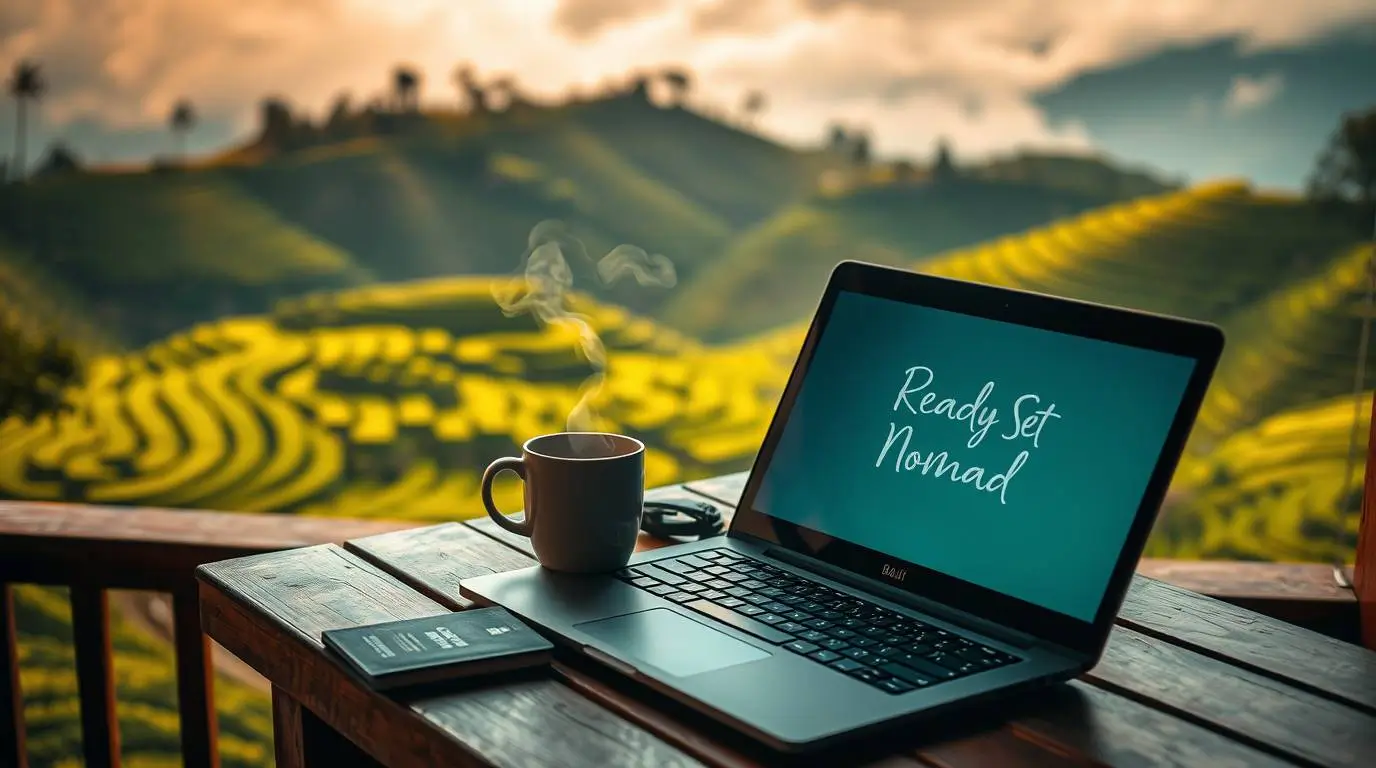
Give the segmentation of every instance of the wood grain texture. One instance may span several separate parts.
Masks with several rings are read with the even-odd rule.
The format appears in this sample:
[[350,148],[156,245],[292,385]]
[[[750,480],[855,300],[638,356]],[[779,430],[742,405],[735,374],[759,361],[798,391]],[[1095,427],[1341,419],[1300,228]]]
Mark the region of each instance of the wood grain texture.
[[258,553],[338,541],[416,526],[409,522],[315,518],[284,515],[14,502],[0,502],[0,578],[14,582],[69,585],[77,576],[113,589],[150,589],[167,591],[190,583],[190,574],[198,565]]
[[980,734],[955,740],[920,750],[916,756],[922,763],[937,768],[962,768],[966,766],[1045,766],[1049,768],[1060,766],[1091,766],[1095,763],[1083,755],[1075,752],[1062,750],[1035,737],[1024,730],[1001,728]]
[[1230,604],[1193,593],[1179,587],[1138,576],[1134,581],[1120,613],[1119,624],[1271,677],[1290,682],[1320,696],[1340,700],[1376,715],[1376,653]]
[[302,709],[299,703],[279,687],[273,686],[271,698],[273,719],[273,731],[275,762],[276,768],[307,768],[304,741],[302,717]]
[[0,580],[0,766],[13,766],[17,768],[27,768],[26,732],[23,711],[23,700],[18,667],[18,650],[12,585]]
[[1359,601],[1362,640],[1368,648],[1376,650],[1376,398],[1373,398],[1372,407],[1373,417],[1369,429],[1364,488],[1353,576],[1354,593]]
[[1212,768],[1281,768],[1292,763],[1259,751],[1212,731],[1133,700],[1079,681],[1073,681],[1065,685],[1053,687],[1038,695],[1036,703],[1009,726],[1015,731],[1024,732],[1033,740],[1055,745],[1085,755],[1095,763],[1123,768],[1146,768],[1158,766],[1208,766]]
[[90,586],[74,586],[70,591],[72,626],[82,734],[82,754],[88,768],[114,768],[120,764],[120,747],[118,723],[116,717],[111,642],[109,628],[108,596],[102,588]]
[[402,703],[363,688],[323,651],[318,638],[326,629],[444,613],[447,609],[341,548],[327,545],[204,566],[201,570],[204,623],[214,638],[327,723],[388,766],[499,764],[574,766],[687,765],[695,761],[642,729],[613,714],[552,679],[479,684],[457,691]]
[[194,583],[187,583],[173,593],[173,636],[176,660],[180,737],[184,768],[218,768],[220,763],[218,748],[218,719],[213,702],[214,674],[208,639],[201,630],[199,598]]
[[738,505],[749,476],[749,472],[740,472],[721,476],[686,482],[682,485],[689,490],[733,508]]
[[459,587],[464,579],[533,565],[531,558],[458,522],[387,533],[345,542],[345,548],[377,566],[428,597],[454,610],[470,607],[471,602],[459,595]]
[[1371,756],[1376,754],[1376,718],[1348,706],[1301,691],[1287,684],[1202,655],[1169,642],[1121,627],[1115,627],[1101,662],[1084,677],[1099,686],[1212,729],[1264,751],[1309,765],[1369,767]]
[[[1151,765],[1162,764],[1272,767],[1287,764],[1211,731],[1117,695],[1075,681],[1058,693],[1049,693],[1033,714],[1018,717],[1013,723],[1020,741],[1004,745],[992,754],[1003,762],[987,762],[986,755],[968,745],[955,750],[939,745],[922,750],[926,762],[939,759],[948,765],[1037,765],[1041,759],[1063,762],[1089,761],[1117,765]],[[726,746],[719,737],[721,731],[688,725],[646,702],[646,697],[629,695],[623,690],[561,664],[555,665],[565,682],[593,700],[631,720],[697,758],[714,765],[748,765],[754,757]],[[385,570],[408,568],[407,579],[435,584],[435,590],[447,592],[455,587],[441,559],[423,554],[423,549],[444,547],[443,538],[408,537],[404,555],[377,563]],[[897,754],[885,764],[919,764],[914,757]],[[505,568],[509,560],[504,555],[493,569]],[[405,534],[387,534],[379,539],[399,538]],[[528,542],[523,537],[513,537],[515,545]],[[1014,762],[1015,754],[1029,759]],[[527,559],[514,567],[531,563]],[[1041,756],[1038,747],[1049,753]]]

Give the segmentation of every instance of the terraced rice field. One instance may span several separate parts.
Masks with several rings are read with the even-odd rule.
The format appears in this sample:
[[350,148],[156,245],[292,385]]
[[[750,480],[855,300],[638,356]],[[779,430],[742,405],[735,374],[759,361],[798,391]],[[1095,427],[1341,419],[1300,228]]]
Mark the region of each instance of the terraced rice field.
[[[538,326],[530,317],[506,317],[493,302],[488,278],[455,278],[314,295],[282,304],[271,314],[228,318],[192,328],[133,353],[97,355],[83,386],[71,392],[72,412],[30,423],[0,423],[0,496],[348,516],[449,520],[482,514],[474,493],[480,468],[534,434],[562,429],[590,372],[570,325]],[[1354,413],[1349,397],[1368,252],[1305,223],[1304,209],[1290,202],[1256,195],[1237,185],[1214,185],[1118,205],[916,265],[923,271],[1216,320],[1227,328],[1231,341],[1150,552],[1156,556],[1326,559],[1349,555],[1357,523],[1346,460]],[[641,436],[650,447],[646,481],[652,485],[740,470],[753,458],[804,333],[793,325],[730,346],[707,346],[619,309],[575,297],[573,305],[602,336],[611,361],[594,400],[599,427]],[[52,591],[26,589],[21,595],[26,697],[37,765],[58,765],[77,729],[65,608]],[[175,707],[170,665],[161,646],[120,624],[121,711],[132,765],[175,765]],[[266,765],[269,725],[263,698],[229,683],[221,686],[227,765]],[[506,484],[498,492],[505,508],[519,507],[517,488]],[[1366,413],[1356,418],[1364,438]]]
[[[85,386],[72,393],[73,410],[26,425],[13,420],[0,426],[0,494],[21,498],[352,516],[385,515],[452,520],[480,513],[475,494],[478,470],[533,435],[562,429],[591,370],[578,353],[576,334],[569,326],[537,327],[528,320],[504,317],[492,301],[488,279],[458,279],[405,287],[380,287],[284,308],[280,317],[241,317],[198,327],[131,355],[99,357],[91,364]],[[754,454],[787,367],[749,349],[707,349],[616,309],[589,305],[591,319],[603,335],[613,360],[595,402],[602,426],[643,437],[653,448],[647,458],[647,482],[654,484],[736,470]],[[396,299],[410,290],[422,315],[438,306],[491,331],[458,337],[444,327],[417,327]],[[304,313],[318,317],[304,328]],[[519,504],[506,486],[506,502]]]

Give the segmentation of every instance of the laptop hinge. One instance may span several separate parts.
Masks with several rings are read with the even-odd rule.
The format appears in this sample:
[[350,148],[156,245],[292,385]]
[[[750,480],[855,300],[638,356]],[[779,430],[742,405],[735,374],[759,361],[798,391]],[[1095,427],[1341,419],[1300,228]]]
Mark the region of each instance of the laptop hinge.
[[777,547],[766,548],[766,555],[796,567],[861,590],[875,594],[885,599],[931,615],[968,630],[1022,648],[1029,648],[1042,642],[1034,636],[1011,629],[974,615],[867,578],[804,555]]

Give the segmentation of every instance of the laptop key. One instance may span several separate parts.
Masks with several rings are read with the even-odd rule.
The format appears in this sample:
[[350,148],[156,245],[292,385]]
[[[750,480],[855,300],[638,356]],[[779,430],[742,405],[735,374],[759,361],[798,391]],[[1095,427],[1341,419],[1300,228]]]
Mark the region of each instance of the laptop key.
[[694,553],[694,557],[700,558],[706,560],[714,560],[721,557],[721,552],[717,550],[708,550]]
[[764,610],[755,605],[745,604],[733,609],[738,613],[740,613],[746,616],[755,616],[765,612]]
[[893,657],[893,661],[914,670],[918,673],[932,680],[947,680],[954,679],[958,675],[953,671],[933,663],[922,657],[910,654],[905,654],[900,656]]
[[666,584],[658,584],[648,588],[647,591],[658,596],[663,596],[678,591],[674,586]]
[[832,622],[819,618],[813,619],[806,622],[810,628],[818,630],[824,630],[833,626]]
[[840,651],[850,646],[846,641],[832,637],[822,641],[818,644],[829,650]]
[[843,658],[829,665],[832,668],[842,672],[849,673],[865,668],[865,665],[851,659]]
[[865,682],[874,684],[888,678],[887,674],[870,667],[866,667],[850,672],[852,676]]
[[898,679],[914,687],[920,688],[931,684],[933,680],[906,666],[898,663],[889,662],[878,666],[881,670],[893,676],[891,679]]
[[674,592],[664,595],[666,598],[681,604],[697,599],[695,595],[685,592]]
[[841,627],[834,627],[826,631],[831,636],[840,639],[847,639],[857,637],[857,633],[848,629]]
[[638,576],[650,577],[665,583],[675,585],[680,584],[686,581],[684,577],[671,571],[667,571],[650,565],[643,565],[630,569]]
[[725,592],[733,597],[742,599],[750,595],[752,593],[747,589],[737,586],[725,590]]
[[765,609],[775,613],[783,614],[788,612],[791,610],[790,606],[780,601],[775,601],[762,604]]
[[898,678],[891,677],[881,680],[875,686],[891,694],[900,694],[915,690],[914,686]]
[[772,602],[771,598],[762,594],[752,594],[742,598],[746,601],[756,605]]
[[713,565],[703,569],[709,573],[718,576],[729,573],[731,573],[730,569],[722,565]]
[[739,586],[752,590],[758,590],[766,587],[765,583],[756,578],[751,578],[739,583]]
[[708,601],[704,600],[697,600],[686,605],[686,606],[748,634],[752,635],[773,644],[780,644],[793,641],[793,637],[753,618],[746,617]]
[[649,589],[659,584],[656,580],[643,576],[639,576],[631,581],[632,585],[642,589]]
[[778,624],[783,622],[786,620],[781,616],[771,612],[767,612],[756,615],[757,620],[770,625]]
[[686,576],[689,576],[699,569],[699,565],[686,564],[677,560],[661,560],[654,563],[657,567]]
[[723,591],[732,588],[733,585],[729,582],[719,579],[713,579],[705,582],[709,588]]
[[637,574],[635,574],[630,568],[622,568],[614,573],[614,576],[619,579],[628,580],[635,578]]
[[734,597],[728,596],[714,601],[717,604],[727,608],[735,608],[747,605],[743,601]]
[[711,561],[700,559],[690,555],[677,558],[677,562],[686,565],[696,568],[708,569],[715,566]]
[[796,610],[790,610],[782,613],[788,620],[803,623],[808,621],[811,618],[809,614]]
[[867,649],[851,647],[841,651],[842,655],[858,661],[869,661],[876,658]]
[[886,645],[881,645],[871,649],[875,656],[882,658],[889,658],[897,656],[903,653],[901,649],[897,647]]
[[807,631],[807,627],[796,622],[789,621],[785,621],[774,625],[776,628],[782,631],[795,635],[802,632]]
[[828,639],[826,635],[815,630],[808,630],[804,632],[798,633],[798,637],[809,642],[818,643],[823,642]]
[[881,643],[875,639],[861,636],[861,637],[850,638],[849,642],[854,646],[864,648],[881,646]]
[[840,654],[829,650],[823,649],[810,653],[808,657],[825,664],[828,664],[839,659],[843,658]]
[[708,587],[702,584],[693,582],[688,582],[680,585],[680,589],[690,592],[695,593],[703,592],[708,590]]
[[806,655],[818,650],[818,646],[802,640],[795,640],[792,642],[786,643],[783,647],[796,653]]

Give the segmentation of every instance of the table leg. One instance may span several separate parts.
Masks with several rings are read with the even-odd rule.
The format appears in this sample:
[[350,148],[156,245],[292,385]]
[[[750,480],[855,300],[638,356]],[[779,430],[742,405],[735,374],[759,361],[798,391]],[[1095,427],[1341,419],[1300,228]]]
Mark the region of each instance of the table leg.
[[277,768],[306,768],[306,753],[304,740],[303,713],[301,705],[282,689],[274,686],[272,690],[272,700],[275,756]]

